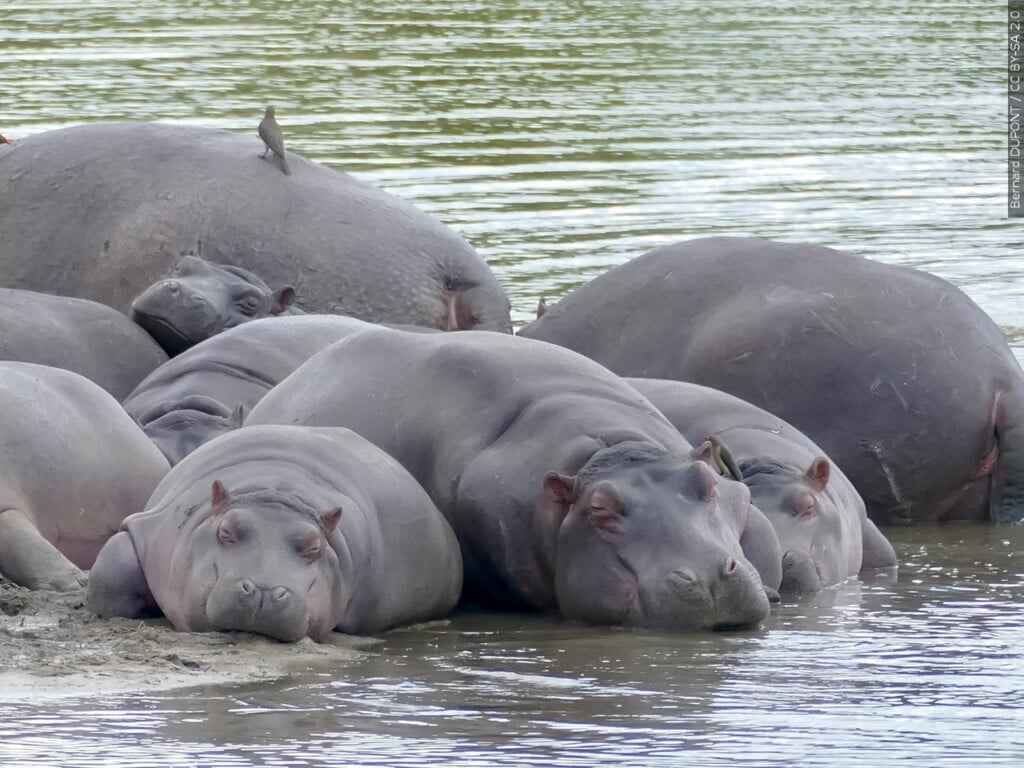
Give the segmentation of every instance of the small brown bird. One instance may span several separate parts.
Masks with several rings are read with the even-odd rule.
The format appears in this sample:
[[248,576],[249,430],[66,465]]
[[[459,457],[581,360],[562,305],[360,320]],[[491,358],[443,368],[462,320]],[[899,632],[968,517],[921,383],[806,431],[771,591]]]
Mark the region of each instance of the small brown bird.
[[0,144],[13,144],[14,142],[8,139],[1,134],[0,135]]
[[273,152],[279,159],[282,171],[287,175],[291,175],[286,159],[283,138],[283,132],[275,117],[275,106],[267,106],[265,115],[259,125],[258,134],[266,146],[266,150],[261,157],[266,157],[267,152]]

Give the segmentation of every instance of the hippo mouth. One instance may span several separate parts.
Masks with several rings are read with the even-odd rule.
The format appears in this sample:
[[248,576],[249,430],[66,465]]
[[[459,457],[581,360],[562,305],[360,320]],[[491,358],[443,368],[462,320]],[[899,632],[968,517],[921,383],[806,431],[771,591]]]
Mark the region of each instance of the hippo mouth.
[[137,324],[145,330],[170,354],[177,354],[192,345],[192,341],[183,334],[180,330],[161,318],[139,310],[133,307],[130,312],[130,318]]

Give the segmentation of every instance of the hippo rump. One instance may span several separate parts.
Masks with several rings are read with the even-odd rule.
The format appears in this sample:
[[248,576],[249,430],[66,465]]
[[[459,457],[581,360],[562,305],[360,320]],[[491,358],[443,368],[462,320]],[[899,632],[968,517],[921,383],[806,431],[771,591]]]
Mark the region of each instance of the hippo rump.
[[376,322],[404,323],[444,329],[511,330],[508,300],[486,263],[462,238],[410,204],[353,177],[289,153],[291,177],[259,158],[264,146],[257,137],[192,126],[145,123],[95,123],[31,135],[0,154],[0,285],[91,298],[127,313],[131,301],[187,254],[252,271],[270,286],[293,286],[304,311],[345,314]]
[[782,593],[809,594],[866,570],[896,566],[895,550],[867,517],[864,502],[846,477],[811,440],[783,420],[736,397],[700,385],[657,379],[626,379],[692,442],[716,436],[726,445],[735,462],[735,473],[749,486],[753,503],[765,514],[777,532],[782,550]]
[[289,643],[307,637],[320,638],[335,629],[352,634],[369,634],[402,624],[445,616],[456,604],[461,588],[462,568],[458,544],[449,526],[423,490],[397,462],[348,429],[269,426],[242,430],[216,439],[173,468],[154,491],[145,510],[129,517],[100,553],[90,575],[86,604],[101,616],[140,617],[163,613],[179,631],[239,630],[260,633]]
[[130,317],[156,340],[168,354],[175,355],[196,344],[225,330],[255,319],[280,315],[289,311],[295,297],[294,287],[286,286],[273,290],[257,275],[243,268],[211,263],[193,256],[184,256],[169,275],[146,288],[131,304]]
[[853,483],[866,502],[868,515],[877,523],[968,521],[1016,522],[1024,518],[1024,377],[998,326],[961,291],[941,279],[914,269],[887,265],[831,249],[748,238],[715,237],[658,248],[612,270],[566,296],[520,333],[574,349],[623,375],[689,381],[731,393],[786,420],[821,446]]
[[187,350],[155,370],[124,400],[123,405],[173,465],[204,443],[220,434],[241,427],[244,416],[267,392],[315,353],[352,333],[375,326],[353,318],[333,315],[299,315],[255,320],[213,337]]
[[709,444],[695,450],[642,396],[609,371],[565,349],[493,333],[417,334],[380,328],[354,334],[313,356],[258,403],[245,423],[351,427],[396,458],[424,487],[452,525],[462,547],[467,598],[495,606],[559,611],[564,617],[594,622],[682,629],[753,625],[769,614],[764,584],[774,592],[782,579],[777,536],[742,484],[719,477],[709,468]]
[[110,395],[80,375],[62,369],[22,362],[0,362],[0,574],[22,586],[66,591],[77,588],[85,580],[81,569],[89,569],[103,544],[116,532],[124,517],[144,508],[146,500],[168,469],[168,463]]
[[117,311],[98,302],[21,290],[0,288],[0,360],[28,362],[70,370],[83,376],[101,387],[118,400],[122,399],[148,374],[168,358],[149,335]]

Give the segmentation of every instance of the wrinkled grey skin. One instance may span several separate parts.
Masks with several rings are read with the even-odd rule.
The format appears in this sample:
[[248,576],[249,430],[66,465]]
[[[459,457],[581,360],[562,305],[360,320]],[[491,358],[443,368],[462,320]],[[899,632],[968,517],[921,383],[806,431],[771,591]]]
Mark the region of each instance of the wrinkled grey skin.
[[127,312],[132,300],[149,285],[166,276],[185,254],[251,270],[272,286],[293,285],[303,311],[344,314],[375,322],[407,323],[441,329],[483,329],[511,332],[508,300],[487,264],[463,239],[415,207],[364,182],[288,153],[293,175],[284,179],[277,167],[258,158],[264,147],[258,137],[190,126],[141,123],[95,123],[31,135],[0,154],[0,285],[89,298]]
[[766,515],[778,534],[783,554],[782,593],[811,594],[866,570],[896,566],[895,550],[867,516],[863,500],[846,477],[811,440],[783,420],[736,397],[703,386],[668,380],[626,379],[671,421],[691,443],[712,435],[719,437],[730,451],[750,491],[753,503]]
[[280,315],[288,310],[295,298],[294,288],[286,286],[274,291],[257,275],[242,268],[211,263],[193,256],[186,256],[179,261],[169,277],[158,281],[144,290],[131,304],[130,317],[155,338],[168,354],[176,355],[188,348],[227,329],[258,318]]
[[104,542],[114,534],[125,517],[143,508],[147,498],[168,469],[167,462],[109,394],[80,375],[53,367],[17,362],[0,362],[0,574],[13,582],[34,589],[73,590],[86,580],[81,569],[89,569]]
[[87,605],[100,616],[141,617],[163,613],[179,631],[239,630],[263,634],[285,642],[322,637],[334,629],[351,634],[368,634],[399,625],[446,616],[459,599],[462,567],[457,542],[449,526],[422,489],[395,461],[349,430],[271,427],[240,430],[211,442],[175,467],[154,491],[145,510],[128,518],[100,553],[90,575]]
[[826,248],[746,238],[715,237],[658,248],[612,270],[574,291],[519,333],[572,348],[624,375],[691,381],[731,393],[785,419],[821,446],[853,483],[865,501],[869,517],[879,524],[958,521],[1018,522],[1024,517],[1024,377],[998,326],[959,289],[925,272],[884,264]]
[[241,426],[245,414],[272,388],[316,352],[350,334],[373,326],[353,318],[331,315],[301,315],[255,320],[217,335],[187,350],[158,368],[139,385],[123,403],[124,409],[137,420],[173,466],[203,443]]
[[[745,485],[717,477],[709,467],[709,445],[693,449],[661,414],[622,380],[584,358],[554,346],[486,333],[420,334],[372,328],[339,341],[311,358],[257,403],[246,424],[338,425],[352,428],[396,458],[422,484],[454,528],[463,551],[467,597],[493,605],[559,611],[566,617],[594,622],[688,629],[754,625],[768,614],[768,603],[759,573],[743,553],[770,565],[779,563],[778,539],[764,516],[751,505]],[[763,576],[774,591],[782,574]]]
[[117,311],[95,302],[28,291],[0,288],[0,360],[28,362],[71,370],[91,380],[120,401],[147,375],[168,358],[150,336]]

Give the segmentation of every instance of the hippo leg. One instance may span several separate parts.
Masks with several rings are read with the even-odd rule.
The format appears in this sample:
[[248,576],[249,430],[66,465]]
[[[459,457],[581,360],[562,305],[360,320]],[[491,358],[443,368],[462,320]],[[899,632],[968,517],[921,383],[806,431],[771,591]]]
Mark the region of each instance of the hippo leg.
[[863,520],[862,529],[863,553],[861,567],[861,571],[873,569],[893,567],[897,565],[897,558],[893,547],[872,521],[865,516]]
[[33,589],[47,589],[59,591],[72,591],[86,584],[85,574],[65,557],[54,545],[47,541],[24,513],[16,509],[7,509],[0,512],[0,572],[14,583]]
[[770,600],[777,600],[783,576],[780,553],[781,548],[777,534],[767,517],[758,509],[751,504],[747,517],[746,525],[740,537],[740,543],[744,554],[760,575],[767,594]]
[[105,544],[90,572],[87,605],[90,610],[102,617],[148,618],[162,615],[151,593],[130,535],[125,531],[120,531]]
[[1020,389],[997,394],[993,407],[993,419],[997,454],[993,474],[989,508],[991,521],[997,523],[1020,523],[1024,518],[1024,392]]

